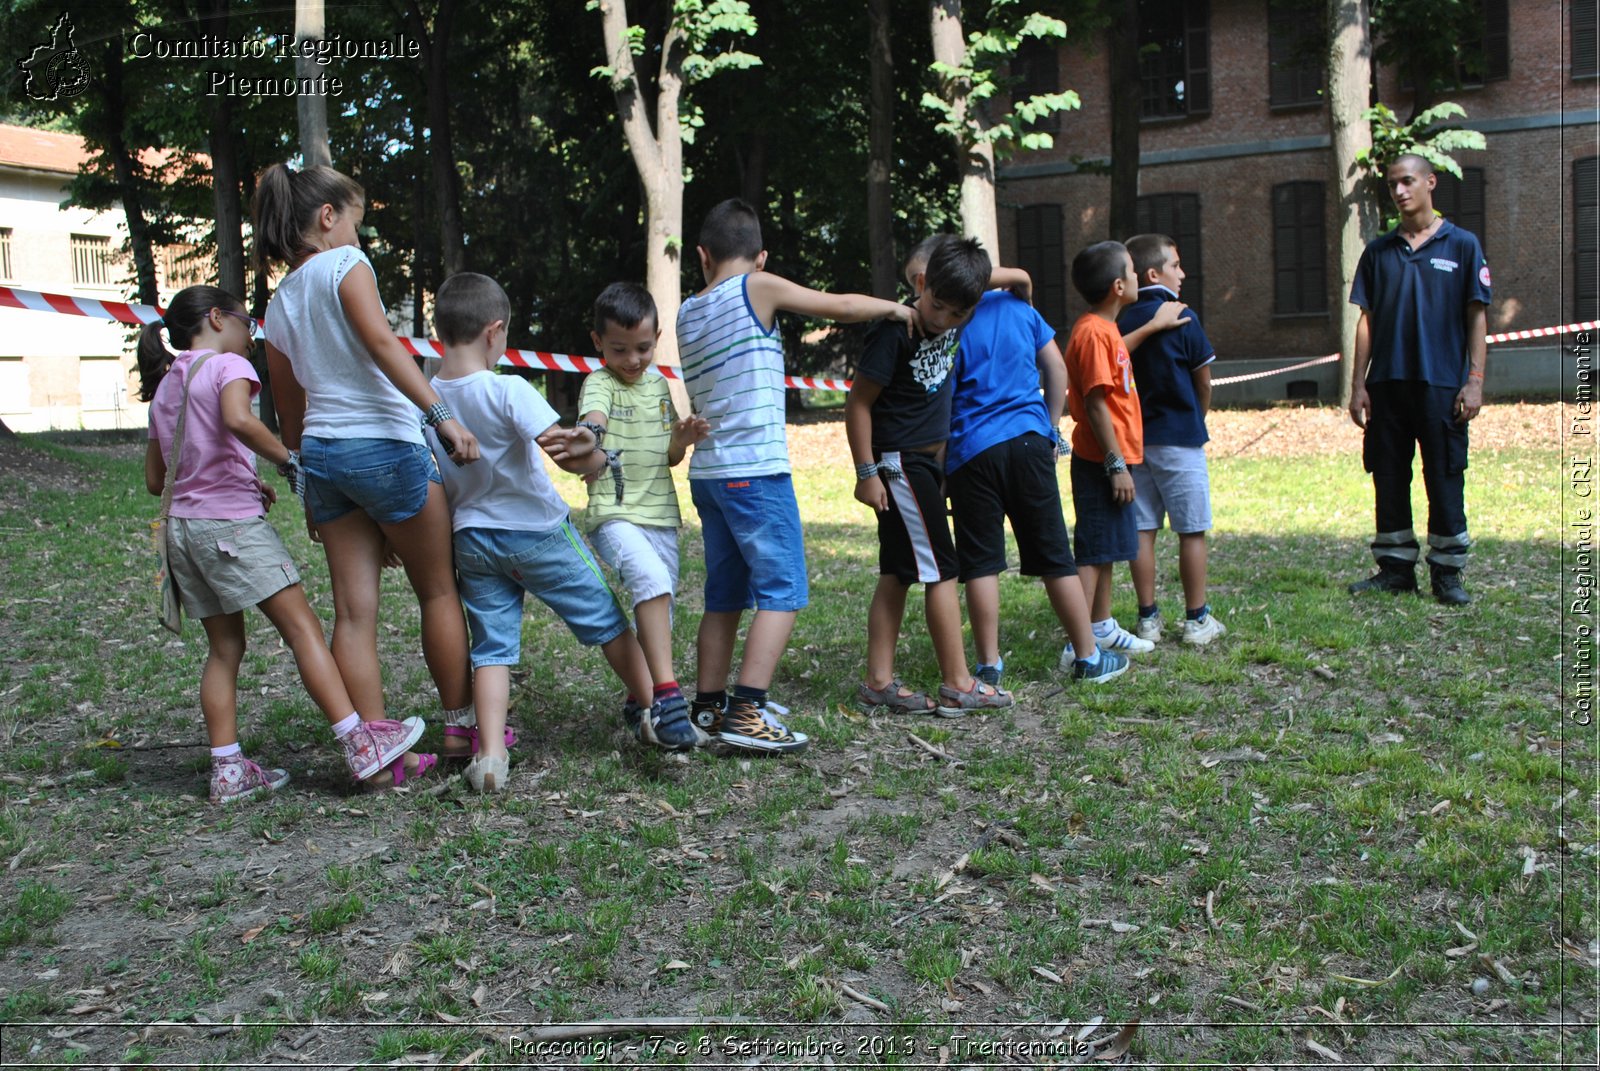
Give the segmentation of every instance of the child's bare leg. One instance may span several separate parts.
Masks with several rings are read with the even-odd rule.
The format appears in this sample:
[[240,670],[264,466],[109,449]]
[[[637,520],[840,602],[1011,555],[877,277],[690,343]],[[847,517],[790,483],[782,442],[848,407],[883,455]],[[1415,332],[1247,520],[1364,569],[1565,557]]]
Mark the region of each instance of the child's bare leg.
[[1179,564],[1180,578],[1184,589],[1186,610],[1198,610],[1207,603],[1208,561],[1207,532],[1179,534]]
[[997,575],[974,578],[966,582],[966,597],[968,617],[972,628],[977,664],[982,665],[997,665],[1000,659],[998,632],[1000,605]]
[[741,686],[765,690],[769,688],[777,665],[787,648],[797,615],[796,611],[779,611],[758,609],[753,616],[746,640],[737,683]]
[[1110,563],[1102,564],[1088,564],[1078,563],[1079,576],[1084,596],[1088,602],[1091,621],[1103,621],[1110,616],[1111,589],[1110,582],[1113,567]]
[[510,684],[510,667],[505,665],[488,665],[478,667],[473,673],[472,694],[478,721],[480,755],[487,758],[506,758],[508,754],[505,745],[505,729],[508,716]]
[[1084,567],[1079,565],[1080,577],[1062,576],[1044,578],[1043,582],[1053,609],[1074,648],[1076,659],[1088,659],[1097,649],[1087,605],[1084,596],[1085,585],[1081,583]]
[[961,625],[960,601],[956,581],[946,580],[926,585],[925,598],[927,623],[944,684],[960,692],[972,689],[973,679],[968,671]]
[[[652,680],[662,683],[676,680],[672,662],[671,608],[672,595],[665,594],[640,602],[634,607],[637,625],[637,641],[643,651]],[[635,696],[642,701],[648,696]]]
[[[895,649],[903,621],[908,587],[893,575],[880,575],[869,609],[868,624],[868,649],[866,683],[874,689],[885,688],[894,678]],[[747,665],[749,648],[747,644]]]
[[331,651],[349,697],[365,721],[385,718],[384,696],[377,647],[377,617],[384,537],[378,525],[357,509],[318,527],[328,562],[335,612]]
[[275,627],[293,653],[299,673],[309,696],[321,708],[331,724],[337,724],[356,709],[324,638],[321,623],[309,606],[301,586],[296,584],[283,589],[259,603],[259,608]]
[[464,709],[472,700],[468,630],[455,582],[448,507],[441,484],[430,483],[427,502],[419,513],[406,521],[383,527],[382,531],[401,559],[420,606],[423,653],[444,710]]
[[[1139,548],[1138,557],[1130,563],[1129,570],[1139,607],[1148,607],[1156,604],[1156,575],[1155,548],[1157,531],[1153,529],[1139,531]],[[1180,536],[1180,559],[1182,545]]]
[[702,693],[717,693],[725,690],[731,667],[733,649],[743,611],[708,611],[703,614],[698,631],[697,646],[697,690]]
[[644,653],[631,629],[625,629],[618,636],[601,646],[601,650],[611,667],[631,694],[638,698],[643,705],[648,706],[654,690],[654,683]]
[[202,622],[208,638],[209,648],[201,679],[200,702],[211,748],[218,748],[237,743],[237,693],[238,673],[246,643],[242,612],[202,618]]

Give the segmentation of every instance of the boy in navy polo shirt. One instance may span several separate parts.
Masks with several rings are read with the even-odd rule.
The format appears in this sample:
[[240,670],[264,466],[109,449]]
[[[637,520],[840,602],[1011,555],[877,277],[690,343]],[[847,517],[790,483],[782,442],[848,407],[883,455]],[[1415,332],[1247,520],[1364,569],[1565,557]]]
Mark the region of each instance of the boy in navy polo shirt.
[[[1135,487],[1135,517],[1139,540],[1138,555],[1130,570],[1139,605],[1138,638],[1156,643],[1161,637],[1164,623],[1156,598],[1155,544],[1157,532],[1168,517],[1179,541],[1179,572],[1187,607],[1181,639],[1191,645],[1204,645],[1224,635],[1227,630],[1211,612],[1207,600],[1207,533],[1212,524],[1208,468],[1204,445],[1209,440],[1205,420],[1211,399],[1211,369],[1216,353],[1191,308],[1186,324],[1150,337],[1132,351],[1131,358],[1143,413],[1144,460],[1130,467]],[[1137,301],[1120,314],[1117,325],[1125,335],[1149,323],[1165,302],[1178,300],[1185,275],[1174,240],[1163,234],[1143,234],[1125,242],[1140,284]]]
[[1364,430],[1364,464],[1374,480],[1377,530],[1371,548],[1380,571],[1350,586],[1351,593],[1416,591],[1415,565],[1420,549],[1411,521],[1412,454],[1420,447],[1429,510],[1427,555],[1434,597],[1448,606],[1471,602],[1460,580],[1470,547],[1464,504],[1464,474],[1467,467],[1468,425],[1481,408],[1486,359],[1487,307],[1491,298],[1489,269],[1478,238],[1436,215],[1431,199],[1437,179],[1428,160],[1406,153],[1387,166],[1387,187],[1401,217],[1396,229],[1371,241],[1361,257],[1349,300],[1363,309],[1356,331],[1349,409],[1353,421]]

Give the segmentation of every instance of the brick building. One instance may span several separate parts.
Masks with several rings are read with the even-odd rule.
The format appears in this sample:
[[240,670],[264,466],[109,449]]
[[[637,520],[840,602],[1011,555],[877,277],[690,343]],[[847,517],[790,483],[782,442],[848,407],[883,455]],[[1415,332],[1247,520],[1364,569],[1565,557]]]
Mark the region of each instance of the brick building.
[[[1142,123],[1138,199],[1139,228],[1174,234],[1189,277],[1182,296],[1198,308],[1221,357],[1283,358],[1325,354],[1338,350],[1337,308],[1348,296],[1338,276],[1335,202],[1324,67],[1314,41],[1316,17],[1280,0],[1141,0]],[[1436,207],[1483,240],[1495,279],[1492,332],[1596,319],[1596,57],[1594,0],[1483,0],[1484,32],[1479,69],[1465,71],[1465,86],[1442,95],[1467,109],[1466,125],[1486,134],[1487,151],[1458,153],[1465,177],[1441,176]],[[1093,168],[1109,158],[1111,131],[1107,50],[1097,49],[1053,48],[1023,58],[1021,70],[1032,93],[1057,87],[1078,90],[1084,107],[1057,117],[1054,149],[1019,154],[1000,169],[999,197],[1002,255],[1032,271],[1042,313],[1063,331],[1084,310],[1066,275],[1075,251],[1108,235],[1109,177]],[[1378,67],[1376,96],[1405,117],[1413,100],[1398,71]]]

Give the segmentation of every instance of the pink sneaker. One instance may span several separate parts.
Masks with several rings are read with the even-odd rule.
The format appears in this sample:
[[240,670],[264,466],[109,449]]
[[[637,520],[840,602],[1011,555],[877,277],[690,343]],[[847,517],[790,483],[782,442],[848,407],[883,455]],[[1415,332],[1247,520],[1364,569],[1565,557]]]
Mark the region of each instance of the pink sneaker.
[[271,793],[286,785],[290,779],[289,773],[282,769],[265,769],[240,754],[226,759],[214,760],[210,784],[210,803],[215,804],[226,804],[246,799],[263,792]]
[[420,718],[408,718],[403,722],[387,719],[365,722],[339,741],[343,749],[346,763],[354,779],[360,781],[372,776],[405,754],[422,737],[425,727]]

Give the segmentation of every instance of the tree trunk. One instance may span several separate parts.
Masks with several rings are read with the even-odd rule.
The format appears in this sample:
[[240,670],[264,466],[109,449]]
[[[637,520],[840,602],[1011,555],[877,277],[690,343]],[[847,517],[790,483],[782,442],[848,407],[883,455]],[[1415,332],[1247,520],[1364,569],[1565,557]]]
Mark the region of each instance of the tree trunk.
[[422,66],[426,88],[430,164],[439,218],[442,268],[445,277],[466,270],[466,251],[462,218],[460,180],[453,156],[453,138],[448,77],[449,42],[454,12],[453,0],[440,0],[431,29],[424,17],[417,0],[409,0],[405,16],[408,28],[420,45],[419,61]]
[[103,50],[105,98],[103,104],[103,129],[97,132],[111,161],[128,228],[130,249],[134,264],[139,303],[159,305],[159,288],[149,226],[144,213],[137,164],[129,148],[125,133],[127,99],[123,83],[124,59],[121,36],[112,35],[105,41]]
[[1339,269],[1335,277],[1334,307],[1339,309],[1340,403],[1348,405],[1356,328],[1361,311],[1346,300],[1367,238],[1377,230],[1379,211],[1362,179],[1357,154],[1372,147],[1371,123],[1361,117],[1368,106],[1372,74],[1372,49],[1368,0],[1329,0],[1330,32],[1328,83],[1334,188],[1338,193]]
[[[219,287],[243,300],[245,296],[245,269],[238,151],[230,95],[219,94],[211,98],[211,129],[208,136],[208,146],[212,161],[212,177]],[[229,37],[229,0],[203,0],[201,7],[201,25],[203,32],[213,40],[223,40]]]
[[[681,295],[683,168],[679,108],[686,43],[677,27],[670,24],[662,44],[653,130],[628,41],[628,19],[624,0],[600,0],[598,7],[601,17],[607,64],[612,69],[611,83],[627,143],[645,190],[646,212],[646,284],[657,306],[661,336],[655,355],[658,366],[679,365],[675,326]],[[680,380],[668,380],[675,403],[686,413],[688,399]]]
[[[992,144],[962,135],[958,136],[956,149],[960,181],[960,209],[965,234],[978,239],[991,256],[998,260],[998,226],[995,202],[995,172]],[[930,0],[929,7],[933,57],[935,61],[953,67],[963,66],[966,56],[966,45],[962,29],[960,0]],[[965,80],[955,79],[944,82],[945,97],[953,107],[956,126],[965,132],[971,124],[981,131],[986,125],[981,108],[971,108],[969,98],[970,86]]]
[[1137,205],[1141,126],[1141,83],[1139,71],[1139,51],[1138,0],[1114,0],[1114,22],[1108,30],[1109,86],[1111,101],[1111,168],[1109,216],[1110,237],[1121,242],[1137,233]]
[[[320,165],[331,166],[326,99],[323,95],[297,94],[297,109],[300,147],[305,167]],[[324,0],[295,0],[295,41],[325,39]],[[298,78],[316,78],[322,72],[313,56],[296,55],[295,73]]]
[[894,83],[893,57],[890,42],[890,0],[868,0],[870,26],[870,86],[869,159],[867,173],[867,214],[872,293],[879,298],[893,299],[896,293],[899,270],[894,240],[892,198]]

